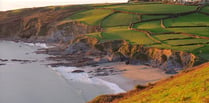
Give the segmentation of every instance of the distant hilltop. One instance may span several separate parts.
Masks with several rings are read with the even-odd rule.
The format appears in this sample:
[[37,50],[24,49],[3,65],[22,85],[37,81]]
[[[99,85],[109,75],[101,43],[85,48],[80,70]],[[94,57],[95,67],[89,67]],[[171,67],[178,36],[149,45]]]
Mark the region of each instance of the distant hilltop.
[[209,0],[128,0],[129,3],[143,2],[156,2],[157,1],[167,3],[180,4],[186,4],[184,5],[191,4],[208,4],[209,2]]

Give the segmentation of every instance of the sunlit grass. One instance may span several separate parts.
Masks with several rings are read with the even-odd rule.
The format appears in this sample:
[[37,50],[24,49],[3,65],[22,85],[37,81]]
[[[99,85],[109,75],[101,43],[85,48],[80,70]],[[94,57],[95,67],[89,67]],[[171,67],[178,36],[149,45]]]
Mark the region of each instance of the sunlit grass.
[[126,40],[132,43],[137,44],[141,44],[146,45],[154,43],[154,41],[153,41],[149,38],[148,38],[146,34],[143,33],[130,30],[123,28],[125,29],[107,29],[102,35],[103,39],[102,37],[102,40]]
[[208,76],[209,71],[209,67],[207,66],[208,67],[200,68],[199,69],[185,74],[177,77],[175,78],[162,83],[156,86],[155,87],[145,91],[143,91],[139,93],[129,97],[130,98],[125,98],[119,102],[117,103],[208,103],[209,101],[209,89],[208,91],[209,85],[209,74]]
[[159,13],[175,13],[186,12],[195,10],[198,7],[196,6],[189,6],[179,5],[175,5],[161,4],[158,3],[154,4],[133,4],[133,5],[131,4],[125,5],[109,6],[110,7],[106,6],[104,7],[107,8],[111,8],[119,10],[134,12],[143,13],[152,13],[150,14]]
[[164,20],[164,23],[167,27],[172,26],[209,26],[209,16],[202,14],[194,13],[189,15],[183,16],[182,16],[175,18],[168,19]]
[[122,26],[126,25],[127,26],[134,22],[140,21],[139,20],[139,16],[137,15],[128,14],[120,13],[116,13],[114,14],[109,17],[105,19],[104,18],[103,25],[101,26],[106,27],[118,26]]
[[191,37],[179,34],[162,34],[160,35],[154,35],[153,37],[157,38],[157,39],[162,41],[167,40],[178,39],[182,39],[189,38]]
[[110,10],[93,9],[91,10],[89,10],[81,12],[69,17],[69,18],[66,19],[70,19],[83,22],[90,25],[100,25],[100,24],[104,17],[105,17],[112,13],[112,11]]

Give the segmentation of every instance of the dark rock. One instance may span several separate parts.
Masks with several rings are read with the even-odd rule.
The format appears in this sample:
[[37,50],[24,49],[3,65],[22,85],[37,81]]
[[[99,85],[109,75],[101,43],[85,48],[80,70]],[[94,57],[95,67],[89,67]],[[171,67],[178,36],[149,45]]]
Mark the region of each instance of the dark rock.
[[95,67],[99,66],[100,65],[94,64],[90,66]]
[[0,59],[1,62],[7,62],[9,60],[5,59]]
[[168,74],[176,74],[177,72],[173,69],[168,69],[168,71],[167,69],[165,73]]
[[70,73],[82,73],[86,71],[83,70],[75,70]]
[[0,66],[5,65],[7,64],[0,64]]
[[94,76],[108,76],[109,74],[110,73],[104,72],[99,72]]

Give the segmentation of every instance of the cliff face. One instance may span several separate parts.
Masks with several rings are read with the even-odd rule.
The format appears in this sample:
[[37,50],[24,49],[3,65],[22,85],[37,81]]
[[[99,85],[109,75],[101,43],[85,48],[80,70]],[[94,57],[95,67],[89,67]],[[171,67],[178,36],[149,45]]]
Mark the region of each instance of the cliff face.
[[[91,51],[91,52],[96,51],[100,51],[100,55],[97,59],[96,62],[103,62],[122,61],[126,61],[128,65],[129,64],[144,64],[149,65],[155,67],[157,67],[168,70],[171,69],[179,69],[191,67],[194,65],[196,57],[192,53],[188,53],[179,51],[175,51],[167,49],[161,49],[155,48],[145,47],[138,45],[132,45],[127,42],[128,41],[120,40],[116,40],[99,43],[98,40],[86,37],[85,38],[79,39],[75,42],[71,44],[67,50],[68,50],[72,51],[67,53],[80,53],[81,51],[84,53]],[[88,54],[92,54],[94,53],[90,53]]]
[[190,53],[181,52],[165,49],[161,49],[145,47],[138,45],[130,45],[127,41],[123,40],[115,40],[103,42],[99,42],[96,38],[92,38],[84,35],[89,33],[96,32],[101,32],[102,28],[98,26],[94,26],[86,25],[82,23],[64,19],[79,11],[89,9],[85,7],[80,6],[74,7],[70,9],[63,9],[55,10],[58,8],[43,8],[27,9],[16,12],[12,11],[6,12],[2,12],[0,16],[0,38],[19,38],[29,40],[44,40],[50,42],[57,42],[62,43],[61,48],[64,49],[64,54],[72,54],[72,55],[76,54],[80,55],[81,54],[88,57],[93,57],[93,63],[99,63],[117,61],[126,61],[127,64],[131,63],[132,64],[145,64],[166,69],[169,68],[173,69],[174,68],[186,68],[190,67],[194,64],[195,60],[195,56]]
[[89,33],[97,32],[101,31],[101,28],[98,26],[92,26],[86,25],[82,23],[75,21],[62,21],[64,22],[60,22],[54,25],[54,27],[50,28],[48,32],[48,40],[51,41],[55,42],[60,41],[67,42],[71,41],[80,36],[82,36]]
[[[54,25],[57,24],[64,19],[79,11],[88,9],[88,8],[80,6],[81,7],[73,7],[70,9],[63,9],[57,10],[53,8],[39,8],[29,9],[25,9],[18,11],[19,10],[15,11],[2,12],[0,16],[0,36],[1,38],[14,37],[14,38],[31,39],[43,37],[50,35],[54,35],[49,33],[48,34],[49,30],[54,29]],[[82,32],[85,33],[90,32],[86,29],[90,29],[89,28],[83,25],[81,26],[80,24],[72,22],[64,25],[63,29],[60,26],[62,25],[58,25],[59,27],[58,26],[58,31],[60,32],[65,31],[65,34],[66,33],[70,31],[72,32],[76,34],[80,34],[81,32],[78,31],[78,28],[81,28],[81,31],[86,31],[88,32]],[[71,29],[68,28],[70,27],[65,25],[69,25],[67,24],[71,25]],[[56,35],[57,33],[57,31],[55,30],[54,31]],[[77,26],[72,26],[72,25],[76,25]],[[66,29],[68,29],[69,29],[67,32]],[[77,30],[75,29],[76,27],[77,29]],[[71,31],[71,30],[75,30],[73,31]],[[60,31],[59,30],[63,30],[61,31]]]

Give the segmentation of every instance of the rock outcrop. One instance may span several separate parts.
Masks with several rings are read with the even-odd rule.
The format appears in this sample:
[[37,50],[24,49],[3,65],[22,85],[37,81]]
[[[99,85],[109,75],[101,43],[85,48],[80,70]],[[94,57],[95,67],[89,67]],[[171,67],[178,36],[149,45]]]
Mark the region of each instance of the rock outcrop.
[[[100,43],[97,39],[85,36],[87,37],[79,38],[77,40],[70,44],[68,48],[66,49],[67,53],[73,54],[80,53],[88,54],[92,56],[95,56],[95,61],[99,63],[107,62],[122,61],[126,61],[128,65],[129,64],[144,64],[149,65],[155,67],[157,67],[168,70],[169,69],[177,69],[188,68],[193,66],[195,62],[196,56],[191,53],[188,53],[180,51],[176,51],[168,49],[161,49],[149,47],[145,47],[140,45],[133,45],[124,40],[114,40]],[[99,54],[100,55],[95,55],[95,54]]]
[[68,42],[73,40],[77,38],[78,37],[82,36],[86,34],[95,32],[99,32],[101,31],[101,27],[97,26],[92,26],[81,23],[77,21],[69,21],[71,20],[67,21],[60,22],[54,25],[54,27],[50,28],[48,32],[48,40],[54,42],[62,41],[64,42]]
[[[176,51],[165,49],[161,49],[146,47],[139,45],[133,45],[124,40],[113,40],[101,42],[95,38],[91,37],[85,36],[85,34],[96,32],[101,32],[102,28],[99,26],[95,26],[87,25],[78,21],[66,20],[68,17],[81,10],[85,10],[90,8],[79,6],[78,7],[74,7],[70,9],[64,9],[56,8],[60,10],[48,8],[39,8],[20,10],[20,12],[9,11],[7,12],[2,12],[0,16],[0,37],[3,38],[15,38],[13,39],[19,38],[33,41],[38,40],[42,40],[55,43],[60,43],[60,49],[53,49],[57,51],[52,52],[48,49],[47,53],[50,53],[64,55],[78,59],[71,55],[76,55],[80,57],[85,58],[85,60],[79,60],[79,63],[82,64],[81,61],[85,61],[85,64],[98,63],[110,62],[117,61],[126,61],[127,64],[131,63],[132,64],[145,64],[166,69],[169,68],[187,68],[192,66],[195,62],[195,57],[193,54],[184,52]],[[61,51],[63,53],[57,53]],[[71,62],[73,63],[77,62],[77,60],[75,62]],[[94,61],[87,61],[92,60]]]
[[[81,10],[85,10],[90,8],[79,6],[80,7],[75,6],[70,9],[65,9],[65,8],[57,10],[53,8],[46,8],[48,7],[42,8],[22,9],[21,10],[13,11],[2,12],[0,16],[0,37],[3,38],[27,39],[31,39],[33,40],[43,38],[51,34],[49,33],[48,33],[51,28],[54,28],[54,25],[58,23],[64,19],[68,17]],[[67,7],[70,8],[70,7],[71,6]]]

